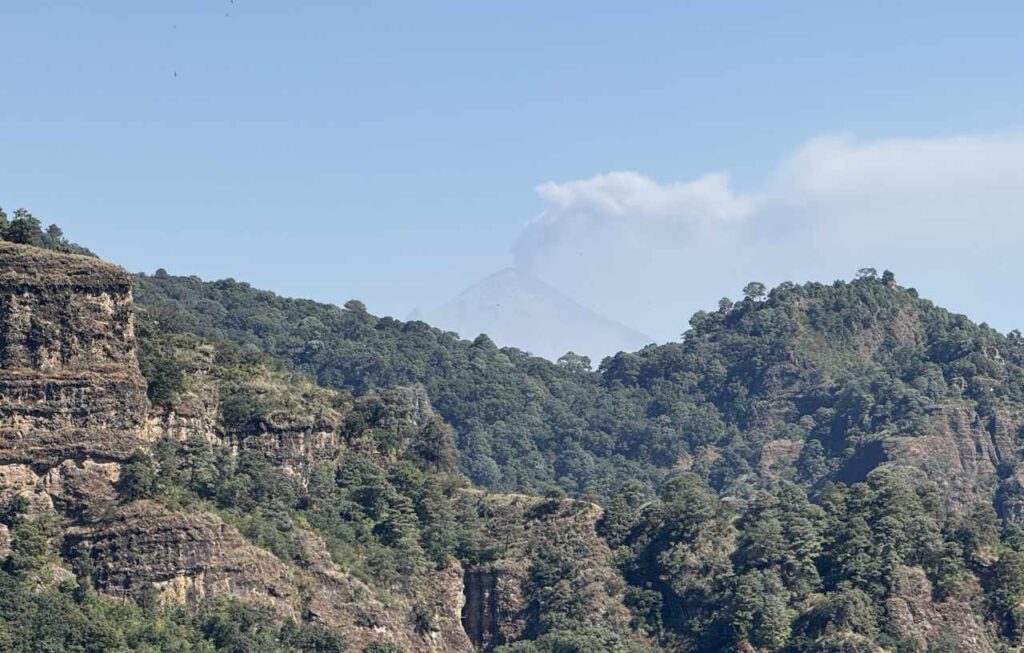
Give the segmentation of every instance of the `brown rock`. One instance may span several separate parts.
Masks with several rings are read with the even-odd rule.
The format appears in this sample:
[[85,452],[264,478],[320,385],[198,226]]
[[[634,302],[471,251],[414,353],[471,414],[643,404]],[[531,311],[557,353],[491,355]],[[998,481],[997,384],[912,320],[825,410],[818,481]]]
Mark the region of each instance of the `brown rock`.
[[601,626],[627,633],[630,616],[623,604],[623,584],[614,566],[611,550],[594,529],[603,512],[597,505],[566,499],[545,499],[512,494],[487,494],[476,491],[464,491],[462,499],[474,504],[483,522],[481,531],[487,534],[487,547],[494,555],[494,561],[465,571],[465,598],[462,614],[463,625],[474,645],[481,650],[489,650],[522,637],[528,627],[530,606],[523,600],[532,562],[540,558],[545,547],[572,553],[575,571],[567,581],[567,590],[586,604],[580,626]]
[[153,587],[162,602],[193,604],[206,597],[224,596],[269,607],[279,616],[318,621],[343,633],[355,649],[374,641],[388,641],[412,653],[468,652],[472,649],[458,621],[461,574],[456,569],[437,573],[428,585],[441,593],[433,605],[440,608],[435,628],[418,629],[411,603],[401,595],[391,595],[383,602],[375,591],[334,564],[324,548],[322,541],[310,532],[304,535],[303,569],[287,563],[264,550],[249,544],[237,530],[211,513],[184,513],[144,500],[124,507],[115,517],[100,525],[72,527],[65,532],[62,551],[81,573],[89,569],[95,587],[111,596],[132,596]]
[[924,471],[928,477],[939,485],[939,490],[952,510],[959,511],[981,500],[988,501],[994,487],[998,484],[1001,464],[1015,462],[1018,449],[1018,434],[1024,419],[1018,409],[997,411],[994,416],[981,418],[970,404],[952,401],[935,408],[929,419],[925,433],[919,436],[906,436],[889,438],[884,441],[884,456],[887,461],[914,466]]
[[886,603],[886,609],[892,628],[899,636],[914,641],[921,650],[932,650],[935,645],[947,640],[956,642],[956,651],[964,653],[991,653],[995,650],[989,642],[985,626],[974,612],[969,604],[953,598],[938,602],[932,600],[932,587],[923,569],[904,567],[897,570],[893,595]]
[[0,396],[0,463],[23,463],[46,468],[66,459],[123,460],[143,442],[141,435],[147,408],[146,385],[136,362],[129,276],[122,269],[89,257],[56,253],[28,246],[0,242]]
[[0,561],[2,561],[9,556],[11,549],[11,538],[9,530],[7,526],[3,524],[0,524]]
[[115,485],[120,476],[120,463],[98,463],[91,460],[86,460],[79,463],[66,459],[59,465],[51,469],[40,479],[41,485],[59,510],[65,514],[89,521],[97,519],[113,511],[117,501]]
[[31,515],[53,514],[54,505],[50,497],[43,489],[40,479],[28,465],[22,464],[13,464],[11,465],[0,465],[0,505],[5,504],[16,496],[24,497],[27,501],[27,512]]

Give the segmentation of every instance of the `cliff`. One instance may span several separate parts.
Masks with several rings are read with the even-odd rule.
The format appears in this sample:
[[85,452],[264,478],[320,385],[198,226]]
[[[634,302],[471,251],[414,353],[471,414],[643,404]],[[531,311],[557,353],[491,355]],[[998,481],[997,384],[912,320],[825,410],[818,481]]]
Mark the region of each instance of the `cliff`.
[[[341,450],[337,431],[353,403],[346,395],[317,388],[307,381],[262,368],[240,380],[215,366],[209,346],[182,347],[177,354],[188,359],[188,391],[171,405],[149,405],[136,357],[130,277],[119,268],[95,259],[0,242],[0,508],[16,497],[24,498],[29,517],[57,525],[50,540],[60,578],[70,577],[66,567],[106,596],[137,599],[152,594],[158,603],[196,605],[206,598],[225,597],[267,607],[278,617],[325,624],[358,649],[380,641],[410,652],[463,652],[473,649],[460,624],[462,573],[457,563],[441,571],[423,573],[427,592],[397,592],[368,584],[334,562],[321,539],[306,528],[293,531],[299,549],[296,559],[283,559],[254,544],[207,506],[177,508],[150,500],[124,501],[117,487],[135,450],[149,450],[160,439],[183,440],[196,439],[232,449],[251,448],[293,475],[303,476],[320,460],[336,459]],[[224,400],[240,393],[270,398],[270,412],[255,411],[245,422],[226,423]],[[408,404],[405,422],[413,431],[433,416],[421,392],[397,394],[395,402]],[[10,554],[10,531],[5,524],[0,531],[0,558]],[[426,608],[413,605],[424,593],[432,597]]]
[[60,254],[27,246],[0,242],[0,463],[25,463],[43,469],[66,459],[124,460],[144,441],[142,428],[147,412],[146,385],[136,364],[130,277],[119,268],[85,256]]
[[[459,498],[479,521],[482,535],[480,560],[465,570],[465,605],[462,611],[462,621],[469,638],[478,649],[488,651],[502,644],[535,637],[549,624],[569,613],[578,627],[603,627],[615,632],[629,632],[630,615],[623,605],[624,583],[616,570],[612,551],[595,530],[603,512],[597,505],[568,499],[545,499],[514,494],[489,494],[467,489]],[[551,595],[551,602],[542,604],[528,599],[530,595]],[[549,565],[562,571],[552,578]]]
[[330,459],[338,453],[337,429],[351,408],[352,400],[347,394],[318,387],[307,378],[269,367],[259,362],[217,363],[214,347],[194,338],[179,338],[164,343],[182,371],[182,389],[170,401],[154,404],[149,411],[146,424],[147,438],[155,441],[164,438],[180,441],[195,439],[222,444],[237,449],[255,449],[264,454],[270,462],[295,474],[301,474],[320,461]]
[[387,642],[409,652],[454,653],[472,650],[457,618],[461,600],[460,575],[457,568],[431,575],[428,582],[441,599],[430,628],[418,627],[411,601],[368,585],[333,563],[321,540],[311,533],[302,533],[302,565],[290,564],[247,541],[237,530],[212,513],[187,513],[147,501],[130,503],[99,524],[69,527],[65,532],[61,551],[79,575],[86,574],[100,591],[114,597],[137,598],[151,591],[159,603],[194,605],[207,598],[227,597],[267,607],[278,616],[321,623],[342,634],[357,650],[374,642]]

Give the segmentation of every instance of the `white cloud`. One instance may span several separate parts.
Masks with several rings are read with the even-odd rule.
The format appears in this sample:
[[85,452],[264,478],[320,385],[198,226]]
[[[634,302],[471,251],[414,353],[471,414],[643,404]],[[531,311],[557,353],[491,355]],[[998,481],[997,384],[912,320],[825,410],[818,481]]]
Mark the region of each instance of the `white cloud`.
[[826,136],[806,141],[783,159],[758,187],[747,193],[734,190],[723,173],[663,184],[636,172],[612,172],[576,181],[543,183],[536,188],[546,207],[526,228],[514,247],[517,262],[587,304],[619,320],[665,338],[678,334],[693,310],[710,307],[721,294],[735,295],[744,281],[757,278],[769,283],[849,277],[858,267],[892,268],[901,281],[920,286],[923,294],[1002,327],[1024,326],[1024,310],[1007,301],[1015,293],[1016,263],[1024,244],[1024,134],[857,140],[848,136]]
[[1011,188],[1018,193],[1024,181],[1024,135],[1003,136],[956,136],[910,139],[889,139],[861,142],[849,137],[831,136],[812,139],[798,148],[794,154],[782,162],[771,192],[777,200],[802,202],[848,200],[854,201],[892,199],[899,200],[906,197],[961,196],[977,198],[979,193]]
[[695,180],[662,185],[637,172],[625,171],[598,175],[588,179],[563,183],[547,182],[535,188],[549,206],[549,211],[554,214],[581,212],[626,219],[645,219],[681,221],[732,220],[744,217],[750,213],[753,205],[749,199],[737,195],[730,189],[728,177],[720,173],[707,174]]
[[[644,249],[650,237],[671,242],[694,242],[718,238],[735,223],[750,215],[754,207],[752,199],[738,194],[731,189],[727,175],[714,173],[689,181],[661,184],[637,172],[616,171],[582,180],[561,183],[549,182],[539,185],[536,190],[546,203],[546,209],[528,225],[513,248],[518,265],[533,269],[544,266],[547,259],[566,259],[564,249],[569,248],[568,256],[575,261],[582,253],[597,252],[607,267],[631,249]],[[630,265],[628,260],[619,263]]]

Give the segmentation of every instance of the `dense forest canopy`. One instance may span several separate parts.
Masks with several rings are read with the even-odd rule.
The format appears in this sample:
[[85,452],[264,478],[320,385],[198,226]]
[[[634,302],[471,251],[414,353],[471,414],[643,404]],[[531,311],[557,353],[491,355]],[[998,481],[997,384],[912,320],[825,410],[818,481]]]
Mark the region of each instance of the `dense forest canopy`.
[[850,463],[854,451],[879,434],[912,436],[921,430],[935,406],[955,400],[969,402],[984,416],[1001,403],[1024,399],[1024,348],[1018,333],[1007,336],[939,308],[896,284],[892,275],[865,270],[852,282],[778,286],[769,293],[752,283],[741,301],[722,300],[717,311],[696,313],[681,341],[607,357],[593,373],[571,352],[555,364],[512,348],[499,349],[483,334],[471,342],[421,323],[374,317],[357,301],[342,307],[285,298],[230,280],[207,283],[192,277],[138,276],[137,302],[164,330],[189,332],[258,349],[313,376],[320,384],[361,394],[396,385],[423,383],[442,416],[458,430],[462,470],[476,483],[496,489],[540,491],[553,484],[579,495],[608,496],[631,479],[654,486],[666,471],[684,464],[719,489],[747,480],[762,461],[763,444],[777,440],[802,442],[803,460],[785,474],[809,486],[858,475]]

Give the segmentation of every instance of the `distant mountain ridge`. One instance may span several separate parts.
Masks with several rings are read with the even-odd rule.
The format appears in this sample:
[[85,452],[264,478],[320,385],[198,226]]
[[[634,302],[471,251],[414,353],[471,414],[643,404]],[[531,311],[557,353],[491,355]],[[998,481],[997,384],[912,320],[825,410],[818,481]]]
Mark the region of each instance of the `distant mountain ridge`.
[[472,338],[482,333],[486,334],[500,346],[513,346],[554,361],[570,350],[588,356],[596,363],[606,356],[622,351],[636,350],[653,341],[649,336],[605,317],[588,308],[522,269],[513,267],[503,269],[470,286],[444,305],[433,309],[414,312],[409,318],[423,320],[438,327],[457,332],[463,337]]

